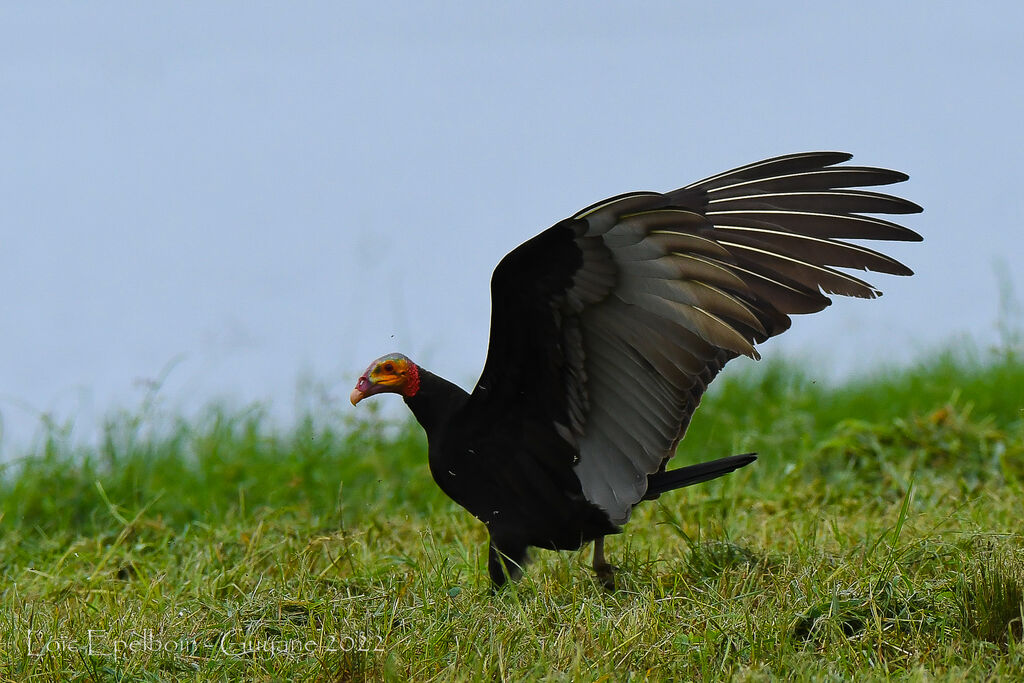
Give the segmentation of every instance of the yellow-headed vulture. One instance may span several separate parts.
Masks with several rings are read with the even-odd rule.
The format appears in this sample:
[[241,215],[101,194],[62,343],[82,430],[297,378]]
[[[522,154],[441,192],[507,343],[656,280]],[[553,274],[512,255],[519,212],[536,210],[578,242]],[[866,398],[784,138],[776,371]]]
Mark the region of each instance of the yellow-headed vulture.
[[492,274],[490,342],[485,366],[472,394],[424,369],[401,354],[390,354],[371,363],[351,394],[352,403],[381,392],[400,393],[428,436],[430,471],[442,490],[486,525],[490,534],[489,573],[495,587],[519,576],[529,546],[568,551],[594,540],[594,569],[607,587],[613,585],[612,569],[603,556],[603,536],[620,532],[634,506],[667,491],[718,477],[754,461],[753,453],[666,470],[706,387],[728,361],[742,354],[758,359],[755,345],[788,329],[791,314],[814,313],[831,304],[828,293],[872,299],[881,293],[864,281],[835,267],[911,275],[911,269],[876,251],[843,240],[922,240],[916,232],[871,214],[914,214],[922,208],[901,198],[857,188],[902,182],[908,176],[891,170],[842,164],[852,155],[836,152],[811,152],[782,156],[743,166],[667,193],[633,192],[598,202],[535,236],[504,257]]

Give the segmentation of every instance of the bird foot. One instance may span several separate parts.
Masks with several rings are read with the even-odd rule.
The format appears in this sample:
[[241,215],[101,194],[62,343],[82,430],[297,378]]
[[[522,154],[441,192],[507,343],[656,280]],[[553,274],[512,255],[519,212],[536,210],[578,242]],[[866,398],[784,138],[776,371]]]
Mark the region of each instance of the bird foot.
[[619,568],[615,566],[607,563],[602,565],[594,566],[594,570],[598,580],[605,589],[612,592],[616,589],[615,580],[615,573]]

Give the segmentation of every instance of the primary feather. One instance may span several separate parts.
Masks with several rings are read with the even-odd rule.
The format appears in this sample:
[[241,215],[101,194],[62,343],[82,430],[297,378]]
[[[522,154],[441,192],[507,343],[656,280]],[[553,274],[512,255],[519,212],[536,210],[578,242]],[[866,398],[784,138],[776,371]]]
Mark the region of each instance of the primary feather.
[[728,171],[668,193],[634,192],[601,201],[562,221],[513,250],[498,265],[493,275],[490,343],[485,367],[471,395],[414,365],[418,391],[405,391],[406,401],[428,434],[430,468],[441,489],[487,524],[491,537],[490,575],[497,586],[519,570],[528,546],[570,550],[596,539],[595,568],[604,563],[602,537],[619,531],[637,503],[678,487],[720,476],[751,462],[754,456],[735,456],[671,471],[665,470],[707,386],[727,362],[740,354],[758,358],[756,345],[789,328],[791,314],[817,312],[830,304],[829,293],[873,299],[880,291],[838,267],[910,276],[911,270],[894,259],[844,239],[920,241],[917,232],[868,214],[918,213],[921,207],[898,197],[854,188],[898,183],[908,176],[884,169],[838,165],[852,157],[840,152],[811,152],[773,158]]

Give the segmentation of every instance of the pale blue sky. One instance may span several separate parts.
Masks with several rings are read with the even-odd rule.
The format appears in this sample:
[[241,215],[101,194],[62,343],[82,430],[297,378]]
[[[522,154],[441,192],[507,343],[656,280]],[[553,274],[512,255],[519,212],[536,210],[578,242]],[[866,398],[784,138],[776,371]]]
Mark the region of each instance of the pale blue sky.
[[887,294],[879,301],[842,300],[822,314],[801,318],[763,354],[809,354],[827,367],[863,368],[883,357],[906,359],[959,333],[993,341],[998,300],[993,264],[1002,258],[1021,293],[1024,133],[1024,5],[1005,1],[974,5],[927,2],[796,3],[429,3],[37,3],[0,4],[0,411],[5,429],[0,454],[28,441],[42,412],[73,419],[82,438],[109,409],[139,403],[140,383],[179,358],[164,388],[166,399],[187,412],[218,396],[243,401],[270,399],[284,414],[295,404],[296,379],[304,373],[327,385],[342,407],[355,376],[371,358],[396,349],[466,386],[474,381],[486,354],[489,273],[503,254],[545,227],[599,198],[634,189],[666,190],[760,157],[813,149],[850,150],[858,163],[899,168],[913,177],[897,191],[927,209],[905,221],[926,240],[885,249],[918,271],[914,278],[868,277]]

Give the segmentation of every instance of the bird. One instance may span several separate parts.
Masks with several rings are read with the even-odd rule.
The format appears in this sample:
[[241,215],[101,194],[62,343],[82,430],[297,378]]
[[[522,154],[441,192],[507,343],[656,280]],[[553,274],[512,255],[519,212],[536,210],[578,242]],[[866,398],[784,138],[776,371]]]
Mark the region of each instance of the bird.
[[873,299],[882,292],[845,270],[865,270],[908,277],[913,271],[890,256],[846,240],[922,241],[921,234],[876,215],[919,213],[923,208],[909,200],[863,188],[900,183],[910,177],[898,171],[849,164],[851,153],[822,151],[778,156],[735,168],[669,192],[633,191],[600,201],[553,225],[506,254],[492,273],[490,331],[485,365],[471,393],[394,352],[372,361],[349,396],[352,404],[379,393],[399,393],[427,435],[429,470],[441,490],[485,525],[489,536],[487,565],[492,591],[521,576],[530,548],[571,551],[593,541],[593,569],[601,585],[614,590],[616,568],[605,558],[604,537],[621,532],[636,505],[672,490],[719,477],[754,462],[756,454],[735,455],[674,469],[667,468],[709,384],[729,361],[742,355],[759,360],[757,345],[789,329],[792,315],[818,312],[831,304],[830,294]]

